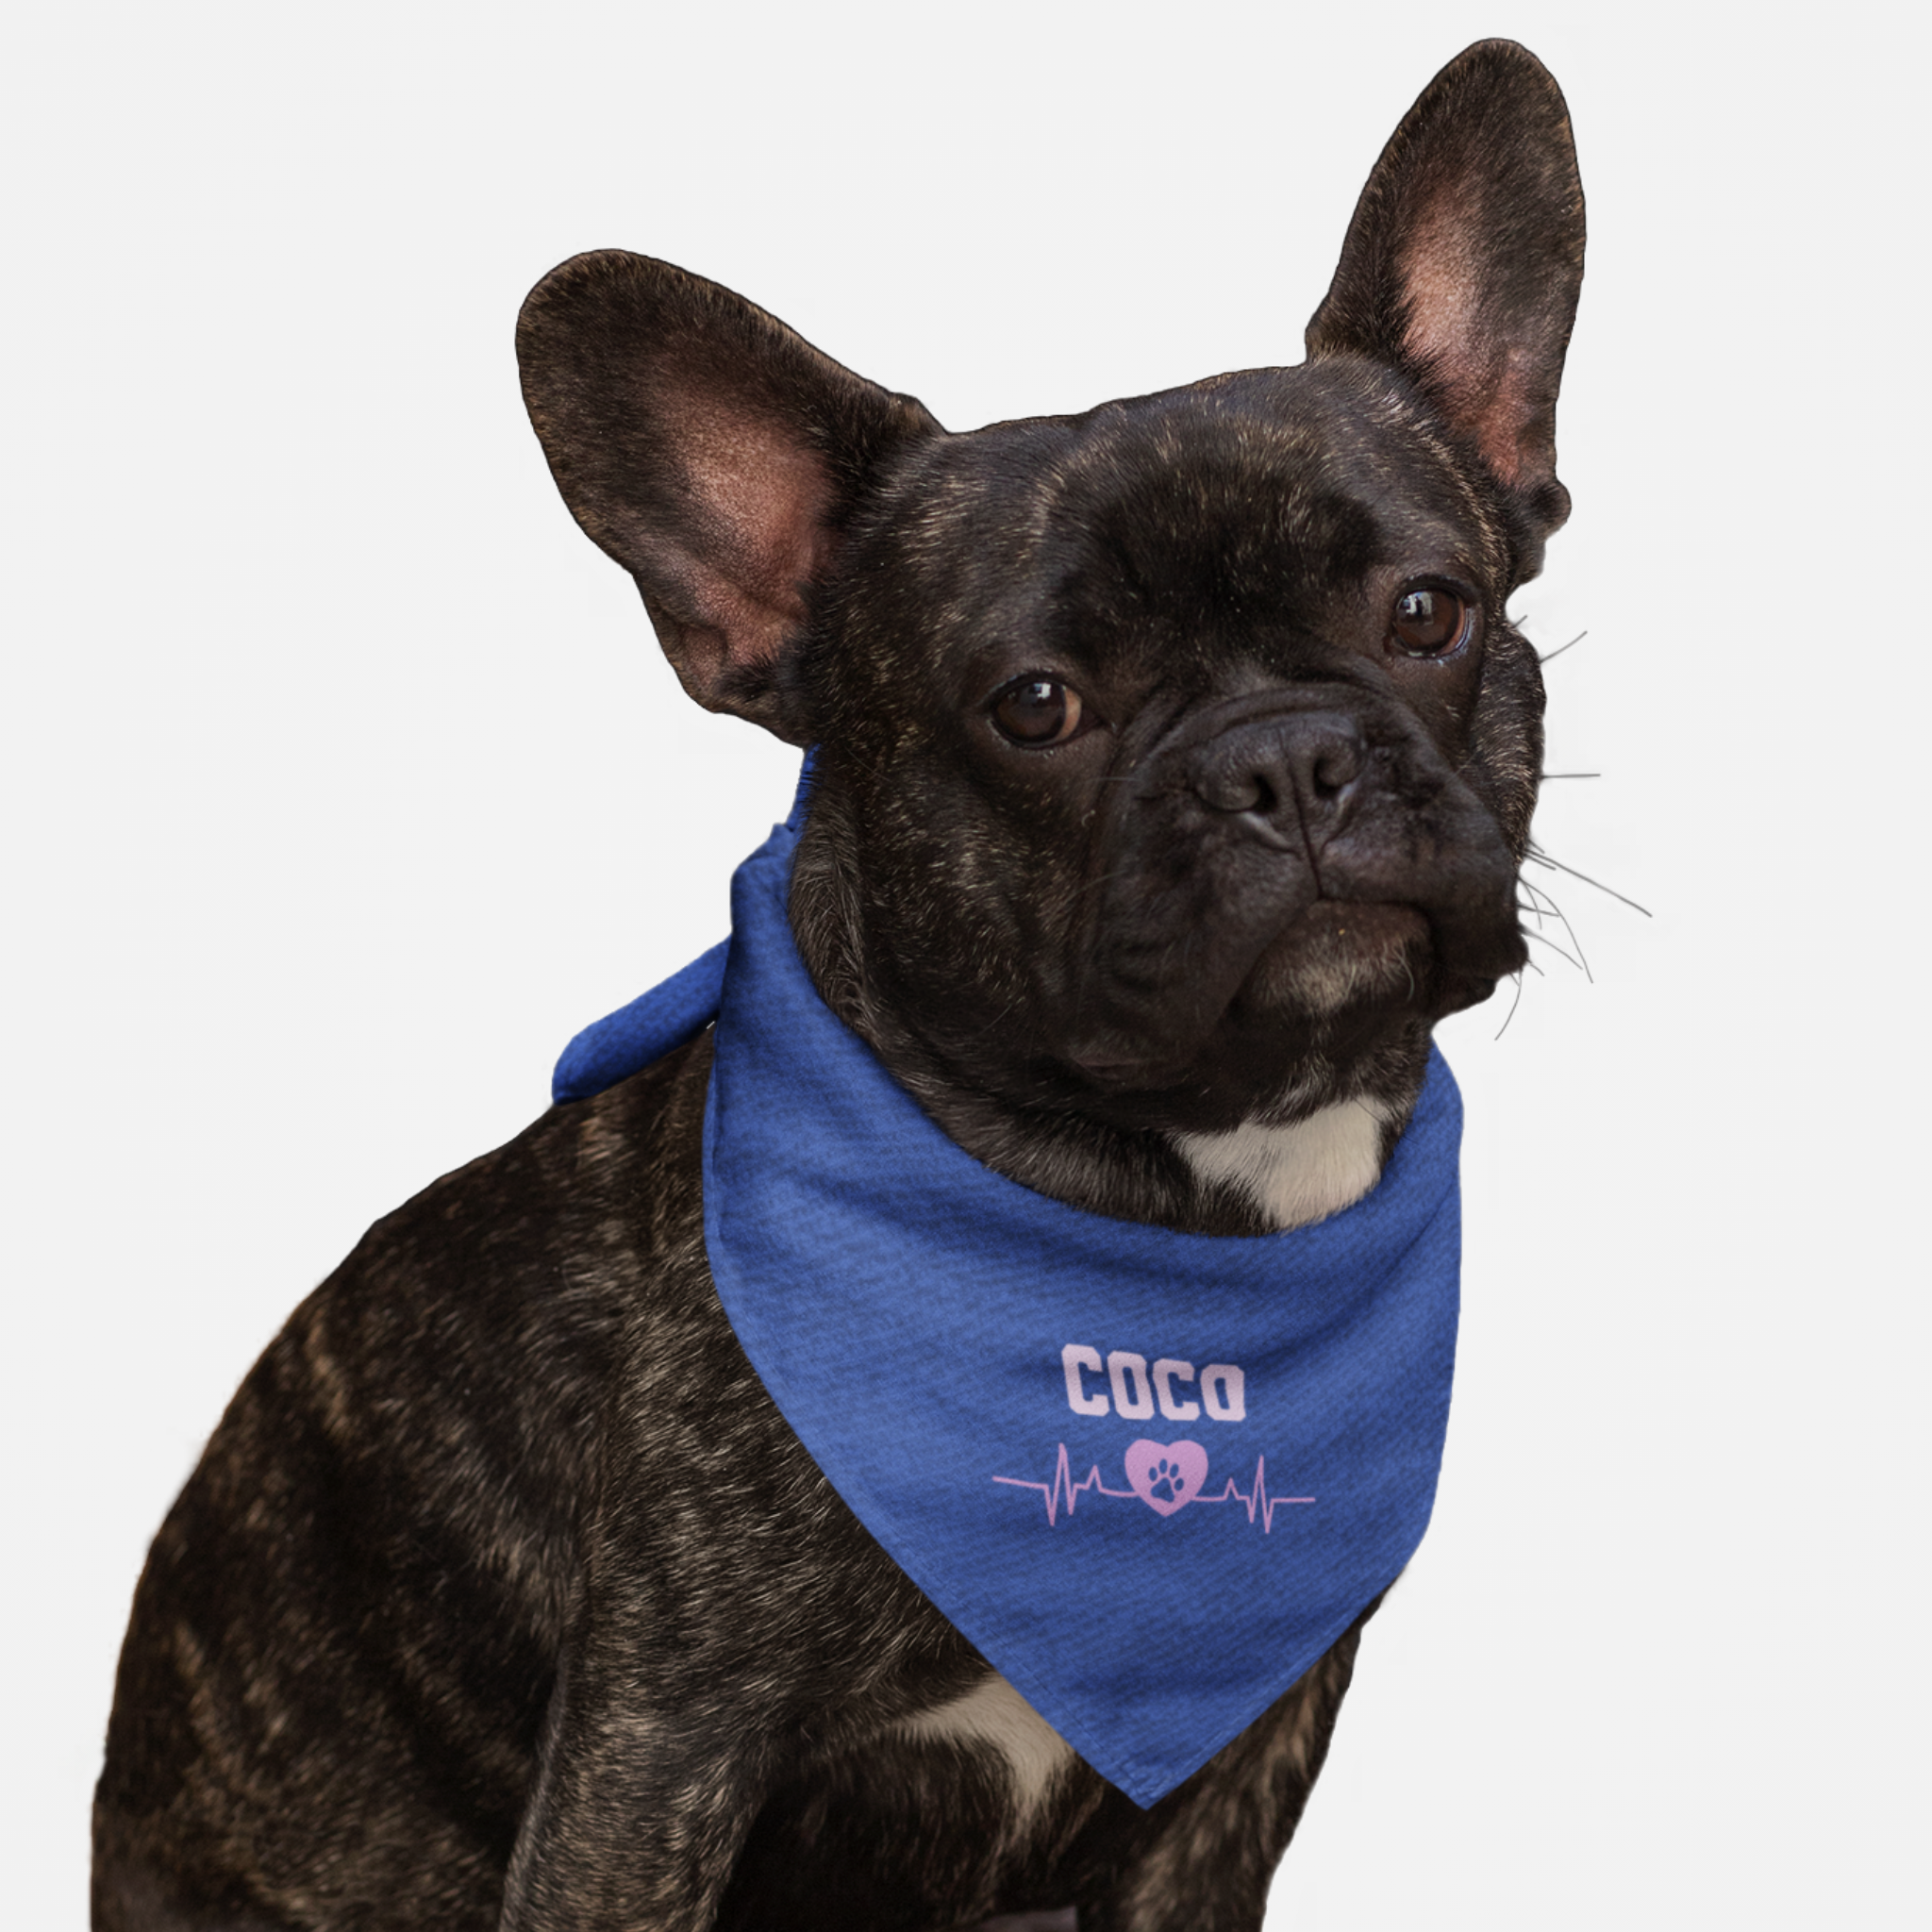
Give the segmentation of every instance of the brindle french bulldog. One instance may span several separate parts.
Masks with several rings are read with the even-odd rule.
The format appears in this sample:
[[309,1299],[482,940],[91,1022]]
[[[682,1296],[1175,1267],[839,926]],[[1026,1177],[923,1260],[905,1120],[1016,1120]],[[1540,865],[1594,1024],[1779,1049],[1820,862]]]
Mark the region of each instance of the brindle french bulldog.
[[[1584,214],[1562,97],[1532,56],[1491,41],[1452,61],[1405,118],[1366,185],[1300,367],[1244,372],[1073,415],[947,434],[918,403],[854,376],[739,296],[660,262],[612,250],[566,261],[528,297],[518,339],[529,411],[569,508],[636,580],[688,692],[820,752],[790,915],[816,986],[949,1135],[992,1168],[1064,1203],[1179,1228],[1242,1235],[1321,1218],[1369,1190],[1415,1101],[1431,1025],[1524,964],[1514,889],[1539,783],[1543,695],[1536,654],[1504,613],[1569,507],[1554,468],[1554,407],[1580,280]],[[706,1265],[698,1158],[710,1046],[703,1037],[595,1099],[563,1107],[381,1222],[294,1316],[248,1377],[158,1539],[136,1594],[96,1804],[95,1924],[102,1928],[947,1928],[1023,1913],[1092,1932],[1252,1927],[1319,1767],[1355,1660],[1360,1621],[1247,1733],[1146,1811],[1083,1764],[913,1587],[853,1518],[767,1398],[724,1315]]]

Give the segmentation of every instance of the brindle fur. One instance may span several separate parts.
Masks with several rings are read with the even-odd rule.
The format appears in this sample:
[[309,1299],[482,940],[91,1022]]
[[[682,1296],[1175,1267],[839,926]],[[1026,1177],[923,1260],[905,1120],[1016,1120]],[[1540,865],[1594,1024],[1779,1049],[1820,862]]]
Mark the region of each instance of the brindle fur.
[[[1554,469],[1554,402],[1581,268],[1582,210],[1560,95],[1522,49],[1491,42],[1459,56],[1416,104],[1371,177],[1301,369],[1250,372],[1071,417],[946,436],[920,406],[854,377],[737,296],[662,264],[611,252],[567,262],[532,293],[519,333],[531,415],[572,510],[637,576],[661,640],[693,695],[822,748],[819,786],[794,878],[791,921],[819,988],[958,1141],[1000,1170],[1064,1201],[1173,1226],[1243,1235],[1264,1224],[1254,1198],[1193,1174],[1176,1140],[1361,1100],[1392,1143],[1414,1100],[1430,1025],[1521,966],[1513,894],[1537,789],[1542,694],[1534,653],[1502,613],[1568,507]],[[560,1108],[376,1225],[251,1372],[157,1541],[136,1595],[96,1803],[95,1923],[103,1931],[857,1926],[942,1932],[997,1914],[1077,1911],[1081,1932],[1252,1927],[1323,1758],[1366,1617],[1200,1774],[1144,1812],[1071,1756],[1025,1805],[995,1749],[906,1727],[987,1681],[989,1668],[871,1540],[790,1432],[737,1345],[710,1282],[702,1241],[700,1140],[710,1044],[703,1038],[598,1098]],[[1471,647],[1439,662],[1391,651],[1390,600],[1421,571],[1467,582],[1484,616]],[[1081,689],[1099,725],[1047,753],[1000,741],[987,707],[1006,678],[1045,670]]]

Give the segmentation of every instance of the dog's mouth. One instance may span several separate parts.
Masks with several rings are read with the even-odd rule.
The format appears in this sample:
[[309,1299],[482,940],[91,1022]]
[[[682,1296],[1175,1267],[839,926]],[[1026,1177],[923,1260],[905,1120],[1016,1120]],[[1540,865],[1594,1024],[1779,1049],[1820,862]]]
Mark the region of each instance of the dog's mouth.
[[1317,1063],[1335,1070],[1396,1034],[1488,999],[1502,977],[1521,969],[1527,948],[1503,904],[1426,906],[1406,901],[1320,896],[1281,908],[1283,916],[1257,942],[1224,932],[1197,952],[1191,972],[1178,972],[1159,991],[1146,986],[1107,1004],[1108,1015],[1091,1033],[1076,1036],[1066,1060],[1106,1113],[1137,1118],[1204,1107],[1240,1113],[1300,1084]]
[[1294,1024],[1328,1031],[1332,1042],[1353,1031],[1374,1030],[1378,1017],[1438,1019],[1489,998],[1501,978],[1523,968],[1527,949],[1517,928],[1499,918],[1478,931],[1449,934],[1424,908],[1410,904],[1322,898],[1302,911],[1262,952],[1228,1007],[1231,1020],[1239,1026]]
[[1237,1013],[1297,1012],[1320,1020],[1366,1000],[1400,1002],[1421,998],[1417,969],[1426,972],[1431,954],[1430,924],[1421,910],[1407,905],[1352,902],[1324,898],[1314,901],[1263,949],[1232,1004]]
[[[1318,898],[1299,909],[1262,945],[1216,1012],[1167,1013],[1165,1026],[1152,1014],[1130,1029],[1111,1028],[1076,1045],[1069,1057],[1078,1072],[1105,1095],[1164,1090],[1199,1083],[1208,1064],[1217,1068],[1211,1084],[1222,1092],[1257,1083],[1269,1086],[1280,1077],[1279,1063],[1320,1044],[1342,1048],[1356,1034],[1380,1032],[1392,1019],[1435,1017],[1445,982],[1453,976],[1444,973],[1429,917],[1413,905]],[[1455,1005],[1472,1004],[1494,985],[1491,978],[1474,989]]]

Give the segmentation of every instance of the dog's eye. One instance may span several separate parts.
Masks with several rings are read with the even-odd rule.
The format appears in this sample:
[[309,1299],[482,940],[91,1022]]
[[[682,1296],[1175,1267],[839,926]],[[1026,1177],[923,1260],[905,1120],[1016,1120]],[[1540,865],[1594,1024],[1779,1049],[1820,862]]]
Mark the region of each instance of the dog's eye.
[[996,729],[1012,743],[1030,749],[1061,743],[1075,734],[1080,725],[1084,707],[1078,692],[1059,679],[1041,675],[1030,675],[1008,683],[995,695],[990,711]]
[[1395,646],[1410,657],[1432,658],[1445,656],[1462,641],[1469,629],[1471,608],[1462,595],[1446,587],[1433,586],[1408,590],[1395,601],[1390,631]]

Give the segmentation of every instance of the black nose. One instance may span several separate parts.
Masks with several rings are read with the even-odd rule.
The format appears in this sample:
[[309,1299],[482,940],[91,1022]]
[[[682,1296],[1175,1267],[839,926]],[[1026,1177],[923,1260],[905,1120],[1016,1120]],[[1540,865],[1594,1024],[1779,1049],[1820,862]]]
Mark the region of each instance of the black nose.
[[1360,782],[1365,762],[1363,742],[1356,721],[1345,713],[1304,710],[1244,722],[1208,741],[1196,757],[1191,781],[1196,793],[1214,809],[1242,817],[1260,840],[1286,848],[1318,850],[1344,821]]

